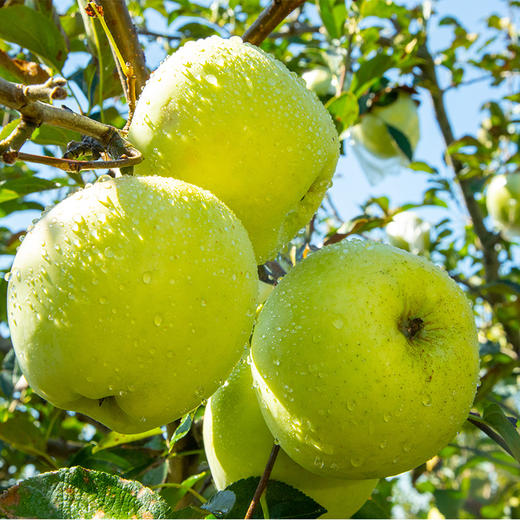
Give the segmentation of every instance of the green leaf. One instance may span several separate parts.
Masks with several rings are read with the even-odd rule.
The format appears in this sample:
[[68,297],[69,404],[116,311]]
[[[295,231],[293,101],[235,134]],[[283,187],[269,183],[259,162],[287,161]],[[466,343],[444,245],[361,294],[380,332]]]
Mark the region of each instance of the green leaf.
[[341,140],[343,134],[348,128],[354,124],[359,114],[359,107],[356,96],[351,92],[344,92],[339,96],[331,99],[326,106],[334,121]]
[[388,131],[398,146],[399,148],[410,161],[413,159],[413,151],[410,143],[406,135],[402,133],[399,129],[393,126],[386,123],[386,126]]
[[161,497],[137,482],[125,480],[115,476],[78,467],[46,473],[27,479],[12,487],[0,496],[0,512],[11,517],[39,518],[171,518],[172,511]]
[[20,118],[18,118],[11,121],[3,127],[2,128],[0,132],[0,140],[2,140],[8,137],[15,129],[18,125],[20,122]]
[[207,470],[198,474],[192,475],[184,480],[181,484],[176,484],[166,483],[162,489],[161,495],[168,503],[171,507],[175,507],[180,500],[188,493],[190,489],[208,475]]
[[354,73],[350,89],[358,97],[367,91],[372,86],[379,82],[384,73],[394,65],[394,57],[386,54],[378,54],[369,60],[362,62],[358,70]]
[[33,176],[24,176],[4,181],[0,181],[0,202],[3,202],[21,197],[33,193],[60,188],[63,187],[62,181],[50,180],[40,178]]
[[483,416],[484,421],[501,435],[513,455],[518,462],[520,462],[520,434],[515,426],[504,413],[501,407],[496,404],[491,404],[484,409]]
[[436,505],[440,512],[447,518],[460,518],[460,509],[463,503],[465,497],[464,493],[458,490],[442,489],[438,489],[433,492]]
[[155,428],[155,429],[136,434],[121,434],[113,431],[108,434],[98,443],[92,448],[92,455],[98,452],[118,445],[131,443],[140,440],[157,435],[163,434],[161,428]]
[[333,39],[338,39],[341,35],[338,29],[338,24],[335,18],[333,8],[334,0],[318,0],[318,5],[321,18],[326,29],[329,35]]
[[66,146],[69,141],[80,141],[82,137],[80,133],[50,125],[43,125],[36,129],[33,134],[31,140],[36,143],[42,145],[53,145]]
[[5,420],[0,423],[0,439],[16,449],[30,455],[40,456],[45,455],[46,447],[46,442],[43,433],[35,426],[26,413],[15,411],[13,415],[6,414]]
[[207,511],[220,518],[228,514],[233,508],[235,504],[236,500],[235,493],[229,490],[224,490],[218,492],[205,503],[200,508]]
[[[316,518],[327,512],[325,509],[312,499],[300,491],[284,483],[273,480],[268,481],[265,497],[270,518]],[[226,490],[231,491],[235,494],[236,500],[232,510],[228,513],[227,518],[244,518],[259,482],[260,477],[252,477],[237,481],[226,488]],[[263,518],[262,509],[259,504],[253,513],[253,518]]]
[[193,418],[197,410],[193,410],[187,414],[180,420],[180,424],[176,429],[170,440],[170,452],[173,451],[174,446],[176,442],[187,435],[191,428],[193,422]]
[[37,55],[48,65],[52,67],[57,71],[61,70],[67,56],[67,50],[64,37],[51,19],[45,16],[40,12],[23,5],[13,5],[0,9],[0,38],[19,45]]

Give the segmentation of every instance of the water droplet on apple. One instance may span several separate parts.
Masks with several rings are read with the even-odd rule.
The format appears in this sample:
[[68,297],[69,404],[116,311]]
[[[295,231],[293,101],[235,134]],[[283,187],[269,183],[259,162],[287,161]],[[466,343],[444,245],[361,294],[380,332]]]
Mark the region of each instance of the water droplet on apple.
[[344,324],[343,320],[340,318],[335,318],[332,323],[335,328],[338,329],[338,330],[343,328]]
[[157,314],[154,318],[154,325],[158,327],[160,327],[163,321],[163,319],[161,315]]
[[391,418],[391,414],[389,413],[384,413],[383,418],[384,422],[389,422]]
[[100,297],[99,299],[99,303],[103,305],[104,305],[108,303],[108,300],[104,297]]
[[145,284],[150,284],[152,280],[152,276],[151,272],[148,271],[143,273],[142,279]]
[[431,398],[429,396],[425,396],[422,401],[423,406],[430,407],[432,403]]
[[379,442],[379,448],[381,449],[385,449],[387,446],[387,442],[386,440]]
[[352,457],[350,460],[351,465],[356,468],[361,466],[363,462],[363,459],[360,457]]

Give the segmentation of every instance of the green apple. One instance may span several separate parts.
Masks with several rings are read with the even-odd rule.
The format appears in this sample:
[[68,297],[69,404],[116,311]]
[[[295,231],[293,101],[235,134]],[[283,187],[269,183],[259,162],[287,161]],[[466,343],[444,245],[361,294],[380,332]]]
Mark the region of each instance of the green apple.
[[162,175],[175,177],[210,190],[233,210],[248,230],[259,264],[271,259],[309,220],[320,204],[332,178],[339,155],[339,140],[331,117],[313,92],[306,89],[304,82],[272,56],[236,37],[225,39],[214,36],[206,39],[188,43],[162,63],[147,83],[139,99],[128,137],[144,155],[145,160],[135,168],[140,175],[152,171]]
[[[248,358],[244,357],[235,368],[227,381],[209,400],[205,412],[203,427],[203,435],[205,451],[216,486],[220,491],[235,481],[253,476],[261,476],[275,441],[263,419],[253,387],[252,376]],[[291,460],[284,451],[280,449],[270,479],[281,481],[298,489],[315,500],[328,510],[323,518],[348,518],[359,509],[370,496],[378,480],[346,480],[321,476],[309,472]]]
[[394,102],[388,105],[381,106],[375,105],[371,111],[361,116],[361,122],[350,129],[355,142],[362,145],[375,156],[381,158],[404,157],[403,153],[394,139],[388,131],[387,124],[395,127],[406,136],[413,151],[416,147],[419,140],[419,122],[417,106],[409,94],[401,91]]
[[421,219],[414,211],[404,211],[393,216],[392,221],[386,226],[385,230],[389,240],[392,245],[400,248],[415,254],[423,254],[429,251],[430,239],[430,224]]
[[251,331],[258,286],[254,253],[245,230],[233,213],[211,193],[177,180],[148,176],[103,180],[70,196],[47,213],[26,236],[14,260],[8,287],[8,318],[14,348],[21,367],[31,387],[40,395],[60,408],[82,412],[121,433],[141,432],[174,420],[198,405],[218,388],[241,356]]
[[324,475],[355,479],[376,478],[397,474],[418,466],[433,456],[454,437],[468,415],[476,390],[479,368],[477,333],[471,308],[463,292],[447,274],[423,258],[385,244],[353,240],[326,247],[306,258],[285,276],[268,299],[258,318],[252,340],[252,369],[265,419],[271,431],[291,458],[310,471]]
[[302,74],[302,79],[305,81],[307,88],[313,91],[319,96],[324,96],[333,95],[336,90],[333,84],[333,77],[331,72],[328,68],[319,66],[311,70],[307,71]]
[[497,227],[502,230],[507,237],[520,237],[520,173],[516,172],[505,175],[495,175],[487,188],[486,201],[487,210]]

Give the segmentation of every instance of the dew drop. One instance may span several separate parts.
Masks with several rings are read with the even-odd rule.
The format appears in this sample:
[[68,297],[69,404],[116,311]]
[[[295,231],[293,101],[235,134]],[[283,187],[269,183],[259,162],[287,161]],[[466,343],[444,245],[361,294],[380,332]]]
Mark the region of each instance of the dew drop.
[[163,321],[163,319],[161,315],[157,314],[154,318],[154,322],[155,326],[160,327]]
[[363,462],[363,459],[360,457],[352,457],[350,460],[351,465],[356,468],[361,466]]
[[152,274],[148,271],[143,273],[142,279],[145,284],[150,284],[152,280]]
[[422,402],[423,406],[427,407],[431,406],[432,402],[430,397],[427,396],[423,398]]
[[332,323],[335,328],[338,329],[338,330],[343,328],[344,324],[343,320],[340,318],[335,318]]
[[391,418],[391,414],[389,413],[384,413],[383,418],[384,422],[388,423],[389,422]]

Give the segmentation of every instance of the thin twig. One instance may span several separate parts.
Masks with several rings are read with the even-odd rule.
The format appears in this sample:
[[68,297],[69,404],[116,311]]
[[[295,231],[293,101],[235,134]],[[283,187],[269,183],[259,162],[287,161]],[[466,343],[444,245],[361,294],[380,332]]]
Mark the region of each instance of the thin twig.
[[[86,170],[103,169],[122,168],[136,165],[142,161],[142,154],[133,148],[135,155],[130,156],[124,155],[118,159],[102,161],[83,161],[31,154],[20,152],[11,154],[14,160],[19,160],[52,166],[68,172],[77,172]],[[14,162],[12,159],[10,162]],[[9,161],[3,161],[7,163]]]
[[262,495],[266,487],[275,462],[280,448],[279,444],[274,444],[270,455],[266,465],[262,476],[257,487],[244,519],[252,519],[254,511],[259,502]]
[[137,32],[130,15],[125,0],[97,0],[103,9],[106,22],[125,63],[131,66],[135,75],[135,84],[137,95],[139,95],[149,76],[146,66],[144,53],[142,47],[139,43]]
[[256,45],[260,45],[286,17],[294,10],[305,2],[305,0],[272,0],[270,4],[268,5],[242,37],[244,41]]
[[28,95],[24,86],[9,82],[0,77],[0,104],[16,110],[22,114],[22,119],[38,127],[42,124],[48,124],[75,131],[93,137],[98,140],[111,157],[116,158],[118,161],[76,161],[18,153],[16,158],[55,166],[68,171],[78,171],[82,169],[111,168],[136,164],[142,160],[141,154],[126,141],[122,137],[116,128],[64,109],[55,107],[32,98],[30,94]]

